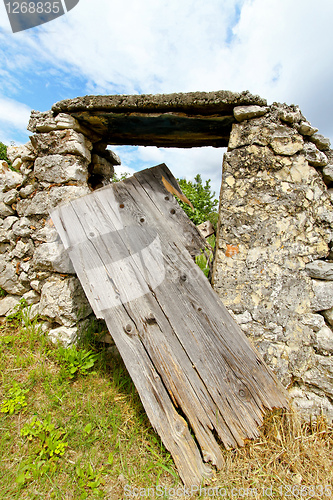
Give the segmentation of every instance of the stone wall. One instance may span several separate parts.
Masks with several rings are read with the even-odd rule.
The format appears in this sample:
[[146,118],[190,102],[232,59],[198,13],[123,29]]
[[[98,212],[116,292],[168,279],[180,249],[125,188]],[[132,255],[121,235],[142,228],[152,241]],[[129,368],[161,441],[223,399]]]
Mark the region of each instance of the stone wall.
[[323,412],[333,419],[333,263],[330,248],[333,242],[333,208],[332,204],[333,158],[329,140],[320,135],[305,119],[298,107],[274,104],[269,107],[236,107],[233,112],[238,122],[233,125],[228,150],[224,157],[220,205],[220,217],[212,283],[224,303],[262,354],[265,360],[289,390],[296,404],[306,414]]
[[44,328],[48,331],[51,338],[59,338],[66,343],[73,341],[82,326],[86,326],[86,319],[92,317],[92,311],[70,261],[64,250],[56,231],[49,217],[50,210],[59,204],[89,193],[93,189],[110,182],[114,172],[114,165],[120,163],[119,157],[106,148],[107,144],[101,143],[98,135],[84,128],[71,116],[62,113],[55,117],[51,111],[43,113],[33,111],[28,128],[33,134],[30,142],[23,146],[9,146],[7,154],[15,171],[9,168],[6,162],[2,162],[0,172],[0,287],[8,293],[0,302],[0,317],[10,314],[22,297],[31,307],[30,314],[33,319],[38,315],[44,320]]
[[0,302],[0,317],[8,316],[22,296],[31,307],[31,317],[39,316],[51,337],[70,343],[93,316],[92,311],[49,217],[50,208],[83,195],[110,182],[115,164],[120,164],[119,158],[107,148],[107,144],[133,140],[133,144],[204,145],[225,145],[229,139],[228,151],[224,156],[217,244],[212,283],[224,303],[292,395],[295,402],[306,416],[322,411],[333,419],[333,249],[333,205],[333,152],[328,141],[308,123],[297,107],[278,104],[267,106],[265,100],[245,92],[241,94],[222,91],[214,93],[175,94],[162,96],[88,96],[58,103],[48,112],[32,112],[28,128],[32,132],[31,141],[24,146],[8,147],[8,154],[15,171],[4,162],[0,163],[0,287],[8,293]]

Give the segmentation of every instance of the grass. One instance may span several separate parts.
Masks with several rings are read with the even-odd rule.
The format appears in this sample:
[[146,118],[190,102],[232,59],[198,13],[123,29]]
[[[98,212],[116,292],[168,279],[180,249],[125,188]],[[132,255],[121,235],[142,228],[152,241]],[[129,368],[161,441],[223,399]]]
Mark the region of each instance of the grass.
[[293,414],[269,414],[261,431],[261,438],[241,449],[224,451],[225,465],[223,471],[214,471],[212,476],[197,494],[180,494],[182,485],[170,456],[151,427],[134,386],[120,358],[96,343],[91,332],[77,349],[72,349],[67,356],[61,356],[61,348],[50,343],[35,321],[30,321],[25,309],[21,309],[0,327],[0,455],[1,459],[0,476],[1,483],[0,498],[12,500],[19,499],[61,499],[72,500],[101,498],[115,500],[126,498],[208,498],[267,498],[329,498],[328,493],[332,492],[333,430],[322,417],[310,424],[301,424]]

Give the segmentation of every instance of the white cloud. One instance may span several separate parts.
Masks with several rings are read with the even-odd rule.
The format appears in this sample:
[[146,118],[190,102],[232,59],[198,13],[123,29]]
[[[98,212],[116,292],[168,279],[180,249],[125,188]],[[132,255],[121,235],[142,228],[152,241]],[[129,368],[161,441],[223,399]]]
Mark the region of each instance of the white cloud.
[[[319,0],[314,4],[312,0],[213,0],[146,0],[140,3],[135,0],[124,0],[120,2],[80,0],[79,4],[67,14],[36,29],[10,35],[7,19],[1,21],[4,30],[0,35],[0,82],[2,93],[20,101],[20,95],[27,82],[22,75],[37,74],[45,68],[51,80],[56,73],[58,81],[63,74],[63,85],[69,97],[76,97],[71,92],[71,78],[79,77],[86,79],[81,94],[92,93],[151,93],[225,89],[236,91],[249,90],[273,101],[299,104],[306,117],[325,134],[333,138],[333,105],[332,92],[333,62],[331,21],[333,17],[333,0]],[[176,176],[184,175],[193,178],[199,171],[212,180],[216,192],[221,169],[220,150],[206,149],[183,150],[139,148],[135,151],[128,151],[123,159],[125,167],[137,169],[135,164],[149,166],[163,162],[167,163]],[[27,110],[11,101],[7,101],[2,113],[8,115],[7,122],[21,130],[28,117]],[[39,93],[38,87],[30,92]]]
[[28,138],[28,134],[26,128],[29,120],[31,109],[24,104],[11,99],[0,96],[0,141],[8,145],[15,137],[17,143],[27,142]]

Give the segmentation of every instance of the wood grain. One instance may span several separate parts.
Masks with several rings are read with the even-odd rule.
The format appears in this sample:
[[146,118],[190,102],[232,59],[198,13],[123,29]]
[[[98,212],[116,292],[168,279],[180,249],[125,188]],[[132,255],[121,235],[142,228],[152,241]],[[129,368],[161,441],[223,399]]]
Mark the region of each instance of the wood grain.
[[198,485],[210,471],[203,462],[210,462],[220,468],[224,467],[220,444],[228,448],[243,445],[245,440],[256,437],[266,411],[276,407],[288,408],[288,398],[282,386],[232,318],[193,259],[205,246],[205,240],[180,207],[175,199],[166,189],[162,177],[176,190],[180,190],[177,182],[165,164],[140,172],[122,182],[101,189],[54,210],[51,217],[72,260],[75,269],[96,316],[104,319],[136,386],[151,423],[172,455],[182,480],[187,486]]

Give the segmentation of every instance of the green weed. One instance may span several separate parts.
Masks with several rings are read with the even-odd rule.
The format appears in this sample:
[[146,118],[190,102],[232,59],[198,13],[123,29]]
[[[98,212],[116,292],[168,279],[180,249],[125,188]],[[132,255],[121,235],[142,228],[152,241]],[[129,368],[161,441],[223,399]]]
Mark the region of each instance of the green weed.
[[29,391],[28,389],[24,389],[15,381],[12,388],[8,392],[7,400],[6,398],[2,403],[0,409],[1,413],[7,413],[10,415],[17,413],[22,409],[27,406],[26,395]]
[[99,356],[98,352],[94,354],[91,350],[79,349],[78,351],[77,346],[73,345],[67,348],[60,346],[58,347],[58,351],[56,354],[58,361],[63,365],[64,371],[68,378],[73,379],[77,374],[86,375],[88,372],[94,365]]

